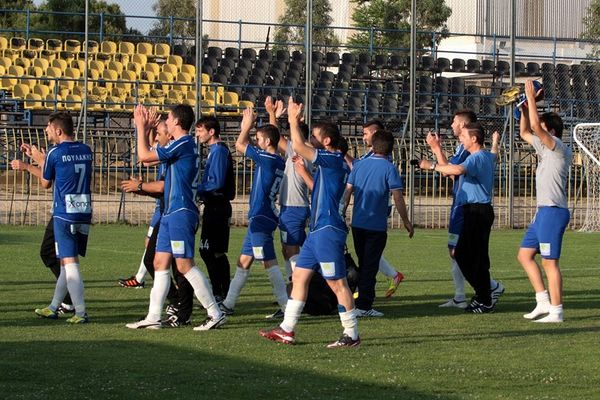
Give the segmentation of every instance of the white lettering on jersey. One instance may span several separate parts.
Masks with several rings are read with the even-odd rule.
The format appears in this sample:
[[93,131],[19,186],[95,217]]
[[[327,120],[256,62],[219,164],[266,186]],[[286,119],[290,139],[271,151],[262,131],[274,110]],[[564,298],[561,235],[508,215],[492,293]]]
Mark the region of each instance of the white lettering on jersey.
[[74,214],[78,213],[85,214],[90,214],[92,211],[91,196],[88,194],[67,194],[65,196],[66,214]]

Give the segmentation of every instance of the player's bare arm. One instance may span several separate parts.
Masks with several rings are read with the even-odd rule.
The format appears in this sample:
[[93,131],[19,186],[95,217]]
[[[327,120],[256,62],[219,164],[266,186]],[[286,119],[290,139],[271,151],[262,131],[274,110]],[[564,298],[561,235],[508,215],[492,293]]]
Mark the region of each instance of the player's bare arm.
[[303,104],[299,103],[294,103],[291,95],[288,102],[288,119],[290,126],[290,131],[293,149],[298,154],[308,161],[313,161],[315,157],[316,151],[313,147],[306,144],[300,129],[300,122],[302,115]]
[[139,161],[143,162],[152,162],[159,161],[158,155],[155,151],[151,150],[148,140],[148,134],[152,127],[152,119],[150,111],[147,108],[140,104],[134,109],[134,122],[136,127],[137,141],[137,152]]
[[542,127],[539,117],[536,104],[536,94],[532,79],[525,82],[525,92],[527,100],[530,129],[539,138],[543,145],[551,150],[555,149],[556,143],[551,134]]
[[414,228],[410,220],[409,221],[407,210],[402,191],[398,189],[392,191],[393,200],[394,200],[395,207],[401,218],[403,222],[403,224],[409,235],[409,238],[412,238],[414,234]]
[[245,154],[246,148],[251,143],[250,132],[256,120],[257,116],[252,107],[247,107],[243,112],[243,116],[240,128],[240,133],[236,141],[236,149],[240,154]]

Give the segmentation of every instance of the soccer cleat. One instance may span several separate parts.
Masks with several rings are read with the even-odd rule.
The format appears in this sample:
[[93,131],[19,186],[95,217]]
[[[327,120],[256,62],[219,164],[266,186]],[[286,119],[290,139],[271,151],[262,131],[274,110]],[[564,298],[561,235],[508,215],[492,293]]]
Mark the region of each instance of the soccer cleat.
[[56,319],[58,318],[58,314],[54,311],[49,308],[50,307],[44,307],[46,308],[36,309],[34,310],[35,314],[41,317],[49,319]]
[[185,321],[181,321],[178,317],[177,315],[171,315],[166,320],[162,322],[162,327],[172,328],[176,328],[189,325],[192,324],[190,320]]
[[234,310],[226,306],[222,303],[221,304],[220,302],[219,307],[222,313],[226,315],[230,315],[234,314]]
[[532,320],[542,315],[547,314],[550,312],[550,303],[548,302],[545,302],[541,303],[537,303],[536,307],[529,313],[523,315],[524,318]]
[[179,310],[178,307],[172,304],[169,304],[165,309],[166,315],[171,316],[176,316]]
[[402,282],[405,278],[405,277],[401,272],[397,272],[394,278],[390,279],[390,283],[388,288],[385,293],[385,297],[388,298],[392,296],[396,291],[401,281]]
[[277,327],[269,330],[259,330],[259,334],[267,339],[285,344],[294,344],[295,342],[294,332],[288,332],[284,331],[281,327]]
[[357,291],[353,293],[353,297],[355,300],[358,299],[359,296],[359,292]]
[[162,328],[161,327],[161,322],[159,321],[151,321],[147,320],[143,318],[138,321],[133,323],[129,323],[125,326],[130,329],[153,329],[153,330]]
[[492,304],[495,306],[501,296],[505,291],[505,287],[499,282],[497,282],[497,284],[495,288],[491,291]]
[[74,314],[75,312],[74,306],[65,303],[61,303],[57,310],[57,314],[61,315],[68,314]]
[[271,314],[266,316],[265,318],[268,319],[280,319],[284,318],[284,312],[280,309],[278,309],[278,310]]
[[79,316],[75,315],[70,318],[69,318],[65,321],[70,324],[80,324],[87,323],[89,322],[89,318],[87,314],[84,314],[84,316]]
[[374,309],[366,310],[364,310],[356,308],[356,316],[359,317],[383,317],[385,314]]
[[533,321],[533,322],[538,323],[562,323],[563,321],[563,314],[561,313],[549,313],[548,315],[542,318]]
[[456,308],[465,309],[468,305],[466,300],[456,300],[453,298],[444,303],[439,305],[438,307],[443,308],[447,308],[452,307]]
[[193,330],[200,331],[204,331],[212,329],[216,329],[223,325],[226,321],[226,314],[222,314],[218,317],[212,317],[208,316],[201,325],[194,327]]
[[119,279],[118,282],[120,286],[128,288],[132,288],[141,289],[145,287],[145,282],[139,282],[134,275],[129,278],[123,279],[124,278]]
[[493,302],[491,305],[486,305],[474,299],[471,302],[465,309],[465,312],[477,314],[489,313],[493,313],[494,311],[494,306]]
[[356,347],[360,345],[361,341],[359,337],[355,340],[346,334],[343,334],[340,339],[334,342],[327,345],[327,348],[331,348],[352,347]]

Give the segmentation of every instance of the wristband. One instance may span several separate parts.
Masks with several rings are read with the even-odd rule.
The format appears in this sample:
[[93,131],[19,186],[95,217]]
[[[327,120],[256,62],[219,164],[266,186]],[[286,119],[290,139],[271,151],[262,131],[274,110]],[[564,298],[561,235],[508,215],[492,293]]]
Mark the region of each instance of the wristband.
[[137,187],[137,191],[138,193],[142,192],[142,190],[143,182],[140,182]]

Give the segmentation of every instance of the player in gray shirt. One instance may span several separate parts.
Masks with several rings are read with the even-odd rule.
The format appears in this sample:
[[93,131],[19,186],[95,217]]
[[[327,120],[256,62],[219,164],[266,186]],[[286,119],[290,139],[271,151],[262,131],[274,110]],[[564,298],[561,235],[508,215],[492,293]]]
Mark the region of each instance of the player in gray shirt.
[[[556,113],[546,113],[538,115],[535,99],[536,95],[532,81],[528,80],[525,85],[528,109],[523,110],[520,125],[520,135],[522,139],[533,146],[539,158],[536,174],[537,212],[521,243],[517,258],[525,270],[535,291],[536,306],[532,312],[524,314],[524,318],[543,323],[558,323],[563,321],[562,290],[562,278],[559,263],[563,235],[570,219],[566,195],[568,176],[572,155],[571,150],[561,141],[563,130],[563,122]],[[540,267],[534,258],[538,252],[541,256],[541,263],[548,280],[548,291],[544,283]],[[543,318],[535,319],[546,314]]]

